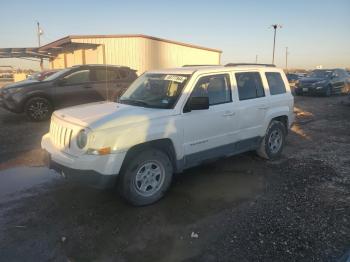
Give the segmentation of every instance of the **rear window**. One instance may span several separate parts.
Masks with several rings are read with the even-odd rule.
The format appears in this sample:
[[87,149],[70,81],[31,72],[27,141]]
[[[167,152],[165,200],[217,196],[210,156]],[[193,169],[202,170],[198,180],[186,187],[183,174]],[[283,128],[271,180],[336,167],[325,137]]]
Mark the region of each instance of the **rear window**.
[[274,72],[268,72],[265,74],[267,79],[271,95],[276,95],[286,93],[286,88],[283,80],[280,73]]
[[128,78],[129,72],[129,71],[122,69],[120,69],[119,72],[121,79],[125,79]]

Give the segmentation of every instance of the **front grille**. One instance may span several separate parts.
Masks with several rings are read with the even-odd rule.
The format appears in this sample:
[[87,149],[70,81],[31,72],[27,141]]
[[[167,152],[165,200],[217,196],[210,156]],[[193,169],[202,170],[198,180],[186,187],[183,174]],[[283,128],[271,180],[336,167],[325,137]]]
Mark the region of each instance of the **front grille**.
[[51,121],[50,130],[50,136],[52,143],[56,146],[60,148],[70,148],[71,144],[72,134],[73,136],[73,130],[69,128],[62,126],[53,120]]
[[299,86],[302,87],[309,88],[313,87],[313,83],[299,83]]

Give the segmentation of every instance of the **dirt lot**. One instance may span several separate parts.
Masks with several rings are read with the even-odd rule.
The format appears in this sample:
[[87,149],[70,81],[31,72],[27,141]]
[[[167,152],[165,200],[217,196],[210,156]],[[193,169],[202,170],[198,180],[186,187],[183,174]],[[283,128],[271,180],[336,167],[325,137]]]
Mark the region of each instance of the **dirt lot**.
[[42,166],[40,143],[41,136],[48,130],[48,123],[29,123],[24,117],[0,111],[0,261],[204,261],[337,261],[350,247],[350,106],[345,103],[346,97],[319,98],[315,97],[296,97],[297,122],[289,136],[283,156],[279,161],[263,161],[252,153],[248,153],[189,170],[176,178],[170,192],[164,199],[152,206],[137,208],[127,205],[112,191],[101,191],[68,184],[53,173]]

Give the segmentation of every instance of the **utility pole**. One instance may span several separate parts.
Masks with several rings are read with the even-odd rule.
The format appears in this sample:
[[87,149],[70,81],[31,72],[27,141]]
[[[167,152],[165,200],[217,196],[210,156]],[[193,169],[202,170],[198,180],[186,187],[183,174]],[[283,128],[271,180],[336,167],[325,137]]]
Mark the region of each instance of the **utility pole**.
[[273,53],[272,60],[272,64],[274,64],[275,52],[276,35],[276,33],[278,28],[282,28],[282,25],[277,24],[273,24],[273,25],[270,26],[274,29],[274,33],[273,48]]
[[258,55],[256,54],[255,61],[256,65],[258,62]]
[[288,51],[288,47],[286,47],[285,58],[285,67],[287,73],[288,71],[288,58],[289,52]]
[[[40,38],[43,33],[42,29],[40,28],[40,24],[37,20],[37,30],[38,46],[40,49],[41,45],[41,40]],[[42,72],[43,69],[43,58],[40,58],[40,66]]]

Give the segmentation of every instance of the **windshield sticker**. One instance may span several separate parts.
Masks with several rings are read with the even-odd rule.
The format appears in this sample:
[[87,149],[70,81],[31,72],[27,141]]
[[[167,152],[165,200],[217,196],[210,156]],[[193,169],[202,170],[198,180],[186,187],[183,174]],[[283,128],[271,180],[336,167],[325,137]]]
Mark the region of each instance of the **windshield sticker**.
[[171,81],[175,82],[182,83],[187,79],[187,77],[175,75],[166,75],[164,79],[165,80]]

